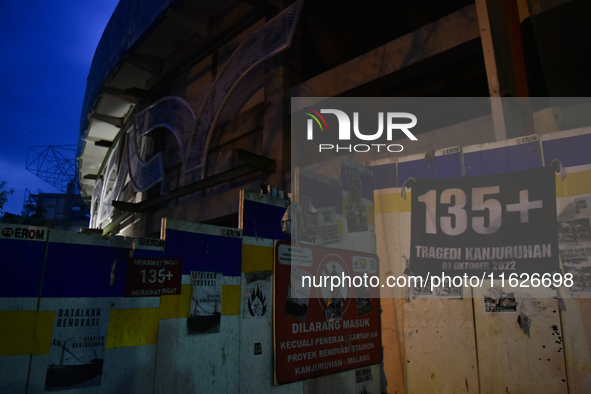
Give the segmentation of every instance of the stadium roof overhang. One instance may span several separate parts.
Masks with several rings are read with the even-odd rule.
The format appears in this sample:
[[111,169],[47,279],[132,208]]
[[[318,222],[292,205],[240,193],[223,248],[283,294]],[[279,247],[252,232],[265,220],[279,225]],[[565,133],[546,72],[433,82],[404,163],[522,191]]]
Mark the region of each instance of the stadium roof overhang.
[[132,1],[121,0],[106,29],[97,48],[89,74],[83,108],[77,152],[79,184],[82,196],[90,200],[96,179],[101,176],[109,151],[119,137],[132,123],[135,110],[143,108],[166,93],[173,79],[185,72],[192,66],[212,53],[262,17],[273,14],[277,10],[270,0],[242,1],[234,0],[206,1],[164,0],[138,10]]

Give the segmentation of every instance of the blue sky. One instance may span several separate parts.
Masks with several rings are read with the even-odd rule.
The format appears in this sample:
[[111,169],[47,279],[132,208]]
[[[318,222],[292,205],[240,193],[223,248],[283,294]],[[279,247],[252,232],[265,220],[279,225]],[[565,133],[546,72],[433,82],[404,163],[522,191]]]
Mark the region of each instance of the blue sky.
[[119,0],[22,0],[16,1],[0,0],[0,74],[2,78],[0,85],[0,118],[2,122],[0,146],[0,181],[7,181],[7,187],[16,190],[4,208],[4,212],[21,213],[26,188],[35,194],[40,190],[47,192],[57,192],[57,190],[25,169],[28,146],[63,145],[76,145],[78,137],[82,103],[86,86],[86,81],[94,53],[103,31]]

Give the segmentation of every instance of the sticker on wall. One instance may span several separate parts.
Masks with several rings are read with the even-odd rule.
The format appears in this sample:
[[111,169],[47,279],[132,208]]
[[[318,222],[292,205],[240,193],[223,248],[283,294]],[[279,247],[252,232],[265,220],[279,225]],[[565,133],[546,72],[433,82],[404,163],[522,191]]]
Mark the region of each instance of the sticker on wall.
[[295,318],[302,321],[306,321],[307,317],[309,301],[309,289],[299,286],[292,286],[292,283],[301,283],[302,276],[307,274],[307,272],[295,266],[292,266],[287,291],[285,302],[285,307],[284,311],[285,315]]
[[[362,316],[372,311],[372,304],[370,291],[368,287],[364,286],[354,288],[355,293],[358,316]],[[377,259],[367,258],[364,256],[353,256],[353,271],[357,274],[377,274]]]
[[368,231],[368,223],[366,209],[366,205],[362,202],[363,190],[363,186],[361,178],[361,171],[366,176],[370,176],[368,170],[346,162],[342,162],[341,170],[343,181],[343,189],[348,203],[345,207],[347,226],[347,233],[355,233]]
[[214,272],[191,271],[192,293],[190,315],[187,319],[188,334],[216,333],[220,332],[221,313],[221,295],[223,274]]
[[443,298],[458,299],[463,297],[463,287],[447,286],[445,287],[441,287],[435,288],[435,296],[441,298]]
[[128,258],[125,292],[125,297],[155,297],[165,295],[181,294],[182,268],[182,259],[162,258]]
[[[434,286],[431,280],[424,282],[422,285],[418,282],[409,284],[407,290],[407,295],[410,295],[413,299],[420,298],[435,298],[458,299],[463,299],[463,286],[455,286],[452,284],[449,286]],[[404,256],[403,257],[406,261],[407,268],[410,264],[410,261]],[[408,270],[411,274],[412,271]]]
[[247,273],[245,274],[246,282],[243,293],[243,304],[244,308],[243,313],[243,318],[248,319],[270,318],[271,314],[271,310],[270,306],[271,300],[272,271],[260,271],[262,272]]
[[558,227],[559,253],[565,272],[572,275],[572,284],[571,291],[574,293],[582,293],[591,292],[591,226],[590,222],[591,216],[591,195],[586,195],[569,198],[561,198],[559,203],[566,206],[558,213]]
[[359,172],[356,166],[349,165],[343,162],[341,171],[345,171],[344,178],[344,188],[348,193],[349,201],[354,202],[360,202],[362,193],[362,185]]
[[109,309],[107,305],[90,301],[91,305],[84,305],[79,301],[56,310],[53,332],[45,383],[45,390],[63,390],[73,388],[82,388],[101,385],[105,347],[105,341],[107,333],[109,314]]
[[370,366],[365,368],[355,370],[356,388],[355,390],[356,394],[372,394],[372,384],[373,378]]
[[514,293],[509,293],[501,292],[497,294],[489,294],[484,296],[484,313],[494,313],[498,312],[505,313],[516,313],[518,303]]
[[318,214],[319,240],[321,244],[328,244],[338,242],[340,241],[340,238],[338,226],[338,218],[335,205],[330,207],[317,208]]
[[301,196],[301,205],[299,211],[299,219],[300,223],[299,234],[299,241],[314,244],[318,241],[318,213],[311,200],[311,199],[305,196]]
[[368,230],[367,218],[365,205],[361,204],[350,204],[346,205],[347,225],[347,229],[349,233],[363,232]]
[[413,288],[413,298],[437,298],[460,299],[463,297],[463,287],[447,286],[435,287],[431,288],[431,283],[426,283],[423,287],[418,286]]

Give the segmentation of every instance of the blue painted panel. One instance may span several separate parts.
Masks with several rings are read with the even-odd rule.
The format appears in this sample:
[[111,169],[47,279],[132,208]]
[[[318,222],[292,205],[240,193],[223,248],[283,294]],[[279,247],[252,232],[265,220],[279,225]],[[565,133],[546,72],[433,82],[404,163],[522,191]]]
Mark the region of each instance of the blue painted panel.
[[[50,242],[48,250],[42,295],[44,297],[124,297],[127,262],[131,249],[105,246],[84,245]],[[113,284],[111,284],[111,275],[112,271],[114,276]],[[115,263],[115,270],[111,270]]]
[[362,186],[362,197],[368,200],[373,201],[374,191],[374,183],[373,176],[370,176],[360,173],[360,177]]
[[369,167],[369,169],[373,172],[374,186],[375,190],[397,187],[397,177],[396,164],[394,163],[388,164],[380,165]]
[[[290,238],[282,232],[281,225],[281,221],[285,212],[287,207],[281,207],[257,202],[245,199],[243,213],[243,234],[246,236],[284,240],[289,240]],[[286,200],[286,206],[289,204]]]
[[166,257],[183,259],[183,274],[190,274],[191,271],[203,271],[220,272],[227,276],[240,276],[241,270],[242,238],[236,238],[194,233],[190,232],[168,229],[166,234],[165,255]]
[[568,167],[582,165],[591,164],[591,134],[582,135],[553,140],[543,141],[544,156],[547,165],[552,159],[557,159],[561,161],[564,167]]
[[39,293],[46,242],[24,240],[4,239],[0,239],[0,250],[2,255],[0,259],[0,293],[0,297],[38,297]]
[[[151,250],[147,249],[135,249],[133,256],[133,257],[138,258],[163,258],[165,257],[164,250],[160,251]],[[174,255],[169,257],[174,258]]]
[[466,153],[464,155],[465,176],[471,176],[489,175],[538,168],[543,166],[539,143],[537,142],[514,145],[505,147]]
[[462,176],[461,165],[461,153],[456,153],[442,156],[436,156],[434,161],[430,162],[424,159],[399,163],[398,164],[398,186],[402,187],[403,183],[410,177],[426,179],[458,178]]

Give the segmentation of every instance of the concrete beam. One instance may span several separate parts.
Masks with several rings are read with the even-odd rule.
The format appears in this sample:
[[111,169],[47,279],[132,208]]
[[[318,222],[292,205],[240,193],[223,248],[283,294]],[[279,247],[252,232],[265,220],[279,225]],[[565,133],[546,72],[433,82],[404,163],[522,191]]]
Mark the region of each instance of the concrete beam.
[[97,113],[93,113],[91,116],[92,119],[100,120],[101,121],[116,127],[118,128],[122,128],[124,123],[124,119],[123,118],[106,115]]
[[476,7],[471,5],[390,42],[304,82],[290,90],[291,97],[329,97],[336,96],[380,78],[477,38],[480,36]]

